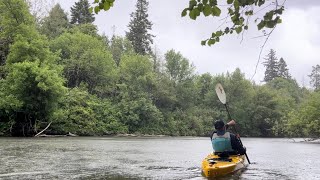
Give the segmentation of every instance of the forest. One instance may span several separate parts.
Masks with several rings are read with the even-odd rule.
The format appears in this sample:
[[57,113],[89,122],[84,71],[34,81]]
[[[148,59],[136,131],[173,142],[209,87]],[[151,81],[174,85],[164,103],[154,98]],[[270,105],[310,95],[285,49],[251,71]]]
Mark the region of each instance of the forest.
[[57,3],[46,17],[39,19],[31,13],[26,0],[0,0],[0,136],[33,136],[48,126],[46,134],[62,134],[71,133],[84,136],[95,136],[125,134],[139,134],[181,136],[207,136],[213,129],[213,122],[218,119],[229,121],[224,106],[219,100],[214,90],[216,83],[222,83],[226,92],[230,111],[238,126],[238,131],[242,136],[253,137],[303,137],[320,138],[320,64],[315,64],[309,74],[311,86],[301,87],[291,75],[286,64],[291,61],[276,55],[276,49],[271,49],[264,56],[265,76],[262,83],[257,83],[246,78],[245,74],[239,68],[234,71],[221,74],[198,74],[192,62],[175,49],[170,50],[162,56],[153,48],[152,22],[148,20],[148,1],[138,0],[135,11],[131,15],[131,19],[125,37],[114,34],[111,38],[98,33],[94,15],[87,0],[80,0],[71,7],[70,19],[64,9]]

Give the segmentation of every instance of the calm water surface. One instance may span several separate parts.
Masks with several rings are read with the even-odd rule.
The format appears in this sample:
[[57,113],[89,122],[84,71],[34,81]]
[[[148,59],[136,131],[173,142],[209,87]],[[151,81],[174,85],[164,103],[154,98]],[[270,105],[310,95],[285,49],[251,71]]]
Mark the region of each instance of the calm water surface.
[[[120,179],[206,179],[201,176],[201,161],[211,150],[210,141],[206,138],[187,137],[189,138],[177,137],[153,138],[131,138],[79,137],[68,137],[64,138],[0,138],[0,179]],[[320,144],[294,143],[287,139],[242,138],[242,140],[248,151],[248,155],[253,164],[248,165],[246,169],[221,179],[224,179],[320,179]]]

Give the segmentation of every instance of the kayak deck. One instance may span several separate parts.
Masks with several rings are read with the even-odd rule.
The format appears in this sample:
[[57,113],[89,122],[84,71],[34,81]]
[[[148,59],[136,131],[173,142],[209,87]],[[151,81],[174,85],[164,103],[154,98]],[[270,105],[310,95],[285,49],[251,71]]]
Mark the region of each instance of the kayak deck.
[[245,156],[243,155],[232,155],[228,157],[223,157],[223,158],[213,154],[209,154],[202,162],[202,171],[206,178],[207,177],[217,177],[226,175],[245,167]]

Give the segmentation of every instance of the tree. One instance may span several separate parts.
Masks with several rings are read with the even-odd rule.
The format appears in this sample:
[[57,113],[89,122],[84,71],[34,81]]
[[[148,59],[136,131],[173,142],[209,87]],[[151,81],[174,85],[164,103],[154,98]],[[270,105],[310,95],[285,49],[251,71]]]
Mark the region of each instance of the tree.
[[40,29],[43,34],[50,38],[54,38],[62,34],[65,29],[69,27],[69,23],[67,15],[61,7],[60,4],[56,4],[51,10],[49,13],[49,16],[48,16],[44,18]]
[[297,110],[293,110],[289,115],[289,120],[287,124],[287,128],[290,135],[294,137],[300,136],[307,137],[313,137],[318,138],[320,135],[320,113],[319,109],[320,105],[320,91],[316,92],[313,92],[300,106]]
[[24,1],[20,0],[0,0],[0,10],[1,8],[0,15],[0,79],[4,76],[5,73],[2,67],[6,63],[6,59],[9,53],[9,49],[10,45],[14,43],[14,38],[19,34],[23,35],[27,35],[29,33],[37,33],[34,31],[28,31],[30,30],[26,27],[35,26],[34,19],[29,12],[27,5]]
[[113,36],[111,39],[110,50],[112,54],[114,60],[117,66],[121,65],[120,64],[121,57],[123,54],[127,54],[134,53],[134,51],[131,42],[126,39],[119,36]]
[[56,39],[52,41],[51,46],[52,51],[57,52],[61,52],[60,55],[61,59],[59,63],[64,66],[64,74],[67,80],[67,87],[72,88],[79,87],[81,83],[85,83],[88,87],[88,91],[91,93],[107,93],[110,89],[115,80],[116,73],[115,64],[112,59],[111,53],[108,51],[106,51],[106,47],[103,41],[88,35],[79,32],[73,34],[69,33],[65,33],[60,36]]
[[48,14],[55,4],[55,0],[24,0],[27,4],[29,8],[29,10],[32,15],[35,19],[35,22],[38,24],[40,24],[42,19]]
[[282,58],[280,58],[278,65],[278,73],[279,77],[281,77],[287,79],[291,79],[291,74],[290,76],[289,69],[288,70],[287,65],[284,59]]
[[179,52],[176,52],[172,49],[165,54],[165,70],[167,73],[170,79],[176,84],[180,82],[184,81],[191,78],[193,75],[194,70],[194,66],[191,64],[190,64],[189,60],[182,56],[183,55]]
[[88,0],[80,0],[78,3],[77,1],[73,7],[71,7],[71,24],[80,24],[93,23],[95,19],[94,15],[89,11],[89,5]]
[[311,80],[310,79],[310,83],[315,89],[316,90],[320,90],[320,65],[317,64],[316,66],[312,66],[312,71],[310,75],[307,76],[309,76]]
[[78,88],[69,89],[63,98],[63,99],[59,104],[59,108],[55,112],[52,118],[55,123],[51,125],[49,133],[58,134],[65,134],[69,132],[74,133],[78,135],[102,135],[107,134],[126,133],[127,129],[125,125],[119,122],[119,118],[118,117],[120,110],[116,109],[112,103],[107,99],[101,99],[93,95],[89,94],[85,88],[82,87]]
[[[262,0],[227,0],[223,1],[213,0],[189,0],[189,6],[182,11],[181,16],[184,17],[189,13],[189,17],[194,20],[202,13],[206,18],[207,16],[220,17],[222,13],[224,17],[226,13],[227,15],[224,22],[223,21],[219,28],[225,25],[225,27],[214,32],[212,34],[208,39],[202,41],[201,44],[204,45],[208,44],[209,46],[219,42],[221,37],[225,35],[232,34],[235,32],[238,34],[245,31],[249,29],[249,25],[250,19],[256,19],[258,30],[262,30],[264,28],[274,29],[276,25],[282,22],[281,16],[284,10],[284,6],[285,0],[284,0],[282,4],[277,0],[268,1]],[[97,14],[102,9],[106,11],[110,9],[113,5],[115,0],[97,0],[93,3],[97,6],[89,8],[91,12],[93,11]],[[264,30],[264,35],[269,36],[273,31],[272,29],[268,34]],[[227,3],[229,7],[225,8],[225,3]],[[267,8],[274,4],[273,8]],[[227,9],[227,12],[221,12],[225,9]],[[265,13],[261,13],[264,9]],[[219,7],[218,2],[221,3]],[[230,19],[230,21],[226,20]]]
[[9,39],[11,43],[9,53],[6,60],[5,68],[6,74],[4,78],[0,80],[0,114],[1,126],[4,124],[10,124],[10,131],[11,135],[28,136],[35,134],[37,130],[43,123],[47,124],[59,100],[63,94],[65,89],[63,86],[64,81],[61,75],[62,68],[56,64],[59,56],[49,51],[47,40],[36,31],[35,24],[25,2],[21,0],[0,1],[0,8],[5,11],[1,11],[1,17],[6,17],[0,24],[4,25],[0,36]]
[[138,0],[136,6],[136,11],[132,13],[131,14],[131,19],[128,26],[130,32],[126,32],[126,36],[129,41],[131,41],[131,42],[136,53],[144,55],[146,54],[150,54],[152,53],[150,44],[153,44],[153,35],[148,32],[152,30],[152,24],[148,19],[148,12],[147,14],[148,8],[148,4],[149,4],[147,0]]
[[279,77],[279,67],[276,55],[276,52],[272,49],[270,49],[269,53],[266,57],[265,60],[267,60],[263,63],[266,68],[264,80],[266,82],[268,82],[272,80],[277,77]]

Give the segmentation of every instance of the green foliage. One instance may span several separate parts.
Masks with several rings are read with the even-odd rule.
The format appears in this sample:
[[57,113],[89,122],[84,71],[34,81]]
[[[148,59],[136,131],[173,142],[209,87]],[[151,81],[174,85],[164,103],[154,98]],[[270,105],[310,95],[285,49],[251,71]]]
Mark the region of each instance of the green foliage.
[[[232,34],[235,30],[238,34],[244,31],[249,29],[248,23],[250,18],[256,17],[255,23],[259,19],[261,20],[257,25],[258,30],[261,30],[269,28],[275,28],[277,24],[283,23],[282,22],[281,16],[284,10],[284,6],[277,3],[274,9],[268,9],[261,17],[261,13],[257,13],[266,9],[271,5],[267,4],[265,0],[228,0],[224,1],[212,0],[189,0],[189,6],[182,10],[181,15],[183,17],[187,16],[189,12],[189,19],[195,20],[202,14],[206,17],[219,17],[223,14],[228,14],[225,21],[222,25],[226,24],[224,28],[212,33],[212,36],[205,40],[201,41],[201,45],[205,45],[207,44],[210,46],[220,41],[220,38],[225,35]],[[90,12],[94,11],[97,15],[101,10],[108,11],[114,4],[114,0],[95,0],[92,7],[90,7]],[[223,10],[226,3],[231,6],[227,7],[227,12],[223,13],[222,9]],[[225,23],[230,17],[231,24]],[[147,1],[143,0],[143,3]],[[218,2],[222,4],[220,6]]]
[[88,85],[88,89],[90,93],[104,94],[108,92],[115,81],[116,75],[115,64],[110,53],[111,52],[106,51],[106,47],[104,43],[100,40],[88,35],[84,34],[80,32],[76,32],[73,34],[69,33],[65,33],[56,39],[51,43],[51,49],[55,52],[60,52],[61,61],[58,63],[64,65],[64,75],[67,80],[67,87],[71,88],[75,87],[79,87],[81,83],[85,83]]
[[130,97],[134,98],[136,97],[140,97],[141,95],[145,96],[145,95],[149,96],[152,89],[154,85],[154,78],[153,67],[152,63],[148,57],[147,56],[137,55],[124,55],[126,56],[122,56],[122,57],[119,68],[120,68],[120,81],[121,89],[124,93],[128,93]]
[[289,69],[288,70],[287,65],[283,58],[280,58],[279,62],[278,63],[279,72],[278,73],[279,77],[281,77],[287,79],[291,79],[291,74],[290,76]]
[[311,83],[312,87],[314,87],[316,91],[320,90],[320,65],[315,65],[317,66],[312,66],[312,71],[310,75],[307,76],[309,76],[311,80],[310,81],[310,85]]
[[278,60],[275,53],[277,53],[272,49],[270,49],[269,53],[266,57],[265,60],[267,60],[263,63],[266,68],[264,80],[266,82],[268,82],[279,76],[278,69],[279,71]]
[[320,113],[319,109],[320,105],[320,92],[316,92],[312,94],[299,106],[299,107],[296,111],[292,111],[289,115],[289,120],[287,125],[288,127],[288,134],[294,137],[299,137],[303,136],[308,137],[319,137],[320,135]]
[[[110,41],[106,36],[98,34],[97,27],[90,21],[81,21],[69,28],[66,15],[57,4],[43,22],[42,31],[50,40],[38,33],[34,21],[23,0],[2,0],[0,4],[1,9],[0,14],[0,54],[1,58],[0,67],[0,135],[32,136],[52,122],[45,133],[58,134],[74,133],[80,135],[110,135],[122,133],[182,135],[207,136],[213,129],[213,122],[217,119],[229,120],[225,108],[218,99],[214,90],[216,83],[222,83],[227,94],[228,105],[233,118],[235,118],[242,136],[280,137],[287,136],[298,136],[319,137],[319,119],[320,95],[317,87],[315,92],[300,87],[295,80],[291,78],[286,63],[282,58],[278,61],[272,49],[267,57],[266,84],[257,85],[245,78],[244,74],[238,69],[230,73],[214,75],[194,73],[194,66],[181,53],[171,50],[167,52],[163,64],[157,52],[151,53],[152,36],[147,32],[152,29],[147,17],[147,0],[138,0],[137,11],[132,14],[132,21],[129,25],[130,30],[127,34],[127,38],[113,36]],[[233,25],[212,33],[212,37],[201,43],[212,45],[217,43],[224,34],[241,33],[249,28],[244,19],[254,15],[257,11],[246,7],[262,6],[266,2],[261,0],[226,0],[230,6],[227,10]],[[190,7],[183,10],[182,15],[195,19],[202,14],[208,17],[221,16],[222,10],[215,0],[189,0]],[[282,9],[267,11],[258,28],[266,28],[274,26],[273,21],[282,13]],[[101,9],[108,10],[113,4],[115,0],[95,0],[94,4],[98,6],[90,10],[97,12]],[[313,84],[317,85],[317,64],[310,75]],[[77,10],[84,1],[82,0],[73,7],[75,18]],[[81,9],[81,13],[86,13],[86,9]]]
[[119,66],[121,58],[123,54],[133,54],[134,52],[131,42],[124,38],[117,36],[113,36],[111,40],[110,50],[112,54],[114,60],[117,66]]
[[29,42],[29,38],[25,38],[18,36],[15,43],[11,46],[11,52],[8,57],[7,64],[8,73],[5,79],[1,80],[3,86],[1,96],[2,101],[0,106],[6,113],[4,118],[9,120],[9,122],[14,121],[12,129],[12,135],[31,135],[35,132],[37,123],[48,121],[48,117],[52,114],[62,94],[64,93],[63,80],[60,75],[61,73],[61,69],[58,65],[54,64],[58,57],[50,52],[44,40],[36,39]]
[[107,135],[127,132],[127,127],[123,124],[119,122],[118,117],[118,111],[111,102],[106,99],[102,100],[93,95],[88,94],[87,90],[83,89],[75,88],[69,90],[67,94],[64,95],[63,101],[61,101],[58,109],[57,109],[52,117],[53,122],[50,133],[57,134],[65,134],[69,132],[74,133],[80,135]]
[[[254,16],[256,11],[257,12],[261,10],[256,10],[252,7],[258,8],[265,4],[265,0],[227,0],[227,4],[231,4],[227,9],[228,18],[232,21],[231,25],[226,25],[226,27],[217,31],[213,33],[211,37],[205,40],[201,41],[202,45],[208,44],[210,46],[220,41],[221,37],[228,34],[232,34],[234,30],[238,34],[245,30],[248,30],[248,20]],[[209,16],[220,17],[221,13],[221,8],[218,3],[218,2],[222,4],[224,3],[216,0],[189,0],[189,6],[182,11],[181,15],[182,17],[186,16],[189,11],[189,17],[195,21],[202,13],[205,17]],[[278,24],[282,22],[280,16],[284,10],[283,6],[279,5],[276,8],[266,12],[262,18],[256,18],[262,20],[257,24],[258,30],[262,30],[264,28],[274,28]]]
[[67,15],[61,7],[60,4],[56,4],[51,10],[49,13],[49,15],[43,19],[41,25],[40,29],[41,33],[45,35],[49,38],[54,38],[60,35],[70,26]]
[[173,50],[169,50],[165,55],[165,65],[166,71],[169,77],[173,82],[177,83],[188,80],[188,79],[192,78],[194,69],[194,65],[190,64],[189,60],[182,56],[180,52],[176,52]]
[[0,3],[0,41],[0,79],[4,77],[6,73],[3,66],[6,62],[6,59],[9,53],[9,49],[10,45],[14,42],[14,38],[19,34],[24,36],[28,35],[32,36],[36,36],[36,32],[34,28],[35,26],[34,20],[30,13],[28,12],[28,8],[26,4],[23,0],[1,0]]
[[153,44],[153,39],[154,35],[150,34],[150,32],[148,32],[152,30],[152,22],[149,21],[147,12],[148,10],[148,4],[149,4],[147,0],[138,0],[136,6],[136,11],[131,14],[131,19],[128,26],[129,30],[126,34],[126,38],[131,42],[136,53],[143,55],[149,54],[150,55],[152,53],[151,48],[151,44]]
[[95,18],[91,11],[90,13],[89,6],[90,8],[88,0],[80,0],[79,2],[75,2],[74,6],[72,7],[71,8],[71,24],[80,24],[93,23],[95,19]]

